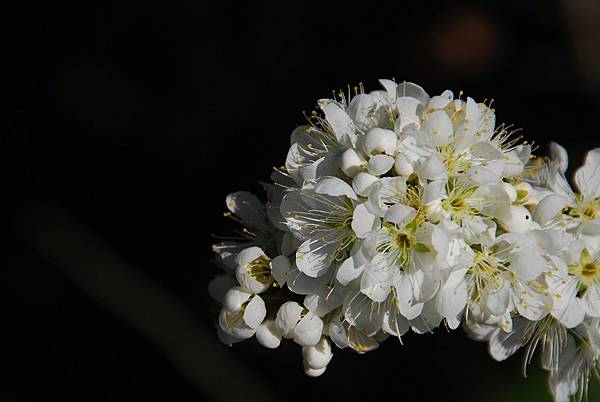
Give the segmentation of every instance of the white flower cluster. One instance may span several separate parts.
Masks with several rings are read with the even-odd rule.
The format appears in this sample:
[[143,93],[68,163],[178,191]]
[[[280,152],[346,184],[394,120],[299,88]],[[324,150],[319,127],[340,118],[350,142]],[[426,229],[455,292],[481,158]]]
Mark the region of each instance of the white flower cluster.
[[332,344],[364,353],[372,350],[390,336],[400,338],[410,330],[421,335],[443,325],[454,330],[462,324],[473,338],[488,342],[491,355],[500,362],[525,346],[525,366],[539,350],[543,368],[549,372],[549,383],[556,402],[586,397],[588,380],[600,367],[600,148],[592,150],[575,175],[576,192],[566,181],[567,155],[563,147],[552,143],[550,157],[532,157],[532,147],[507,126],[496,124],[494,109],[488,104],[455,96],[450,90],[432,98],[419,85],[381,80],[384,89],[366,93],[362,87],[318,102],[320,111],[307,116],[309,123],[294,130],[284,167],[272,173],[273,184],[264,184],[269,200],[264,205],[251,193],[239,192],[227,196],[228,215],[243,225],[240,239],[228,240],[213,246],[226,273],[214,279],[208,291],[221,305],[218,334],[223,342],[231,344],[254,336],[266,348],[277,348],[284,337],[302,346],[305,372],[310,376],[321,376],[332,357]]

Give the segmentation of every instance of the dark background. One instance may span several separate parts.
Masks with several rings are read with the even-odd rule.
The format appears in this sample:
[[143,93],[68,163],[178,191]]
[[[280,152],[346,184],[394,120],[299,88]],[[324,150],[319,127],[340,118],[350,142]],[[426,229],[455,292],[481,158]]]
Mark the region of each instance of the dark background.
[[[493,98],[498,120],[521,127],[526,138],[537,142],[541,154],[550,138],[565,144],[571,153],[573,166],[580,162],[585,149],[599,146],[596,121],[600,107],[600,64],[597,53],[600,7],[589,1],[456,2],[372,2],[329,4],[262,2],[109,3],[23,5],[7,45],[9,111],[1,143],[6,165],[4,226],[8,228],[0,271],[0,401],[197,401],[212,393],[195,385],[165,357],[164,351],[64,274],[64,270],[31,247],[24,225],[42,204],[60,207],[99,237],[132,268],[159,285],[191,311],[198,325],[212,332],[215,310],[205,291],[208,282],[217,272],[211,261],[211,233],[227,235],[234,227],[222,217],[225,194],[244,188],[259,192],[258,180],[267,180],[273,166],[283,163],[292,129],[303,122],[302,110],[312,111],[317,99],[331,95],[331,91],[362,82],[368,90],[378,89],[377,78],[414,81],[434,95],[448,88],[481,100]],[[226,348],[211,337],[192,346],[229,357],[229,363],[197,363],[200,370],[225,373],[215,389],[228,386],[231,360],[261,377],[265,386],[282,400],[378,400],[461,401],[549,401],[542,372],[532,368],[529,380],[520,379],[519,356],[501,365],[488,358],[485,345],[468,341],[460,331],[450,334],[440,327],[433,335],[405,336],[405,347],[390,339],[376,351],[360,357],[351,351],[337,351],[325,375],[315,380],[303,377],[300,348],[288,341],[276,352],[260,348],[254,340]],[[238,400],[253,400],[253,395],[240,387]]]

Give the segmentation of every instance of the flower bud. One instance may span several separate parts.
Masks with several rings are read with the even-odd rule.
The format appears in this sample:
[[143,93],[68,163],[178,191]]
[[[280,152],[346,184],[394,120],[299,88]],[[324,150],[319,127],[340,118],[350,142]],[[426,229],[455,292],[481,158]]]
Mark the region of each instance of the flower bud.
[[364,149],[367,154],[384,153],[389,155],[393,155],[395,151],[397,141],[397,137],[394,131],[380,128],[372,128],[366,133],[364,144]]
[[259,344],[267,348],[272,349],[279,347],[282,338],[281,334],[277,328],[274,320],[265,320],[257,329],[256,334],[256,338]]
[[293,331],[294,333],[293,338],[296,343],[303,346],[309,346],[316,345],[319,341],[321,337],[324,325],[322,319],[309,311],[300,320]]
[[529,210],[523,206],[518,205],[516,206],[511,206],[508,208],[504,209],[499,213],[497,217],[499,222],[504,229],[509,232],[514,232],[519,233],[524,232],[530,228],[532,220]]
[[331,360],[333,355],[330,342],[326,337],[321,337],[320,341],[316,345],[312,346],[304,346],[302,349],[303,357],[305,365],[313,369],[321,369],[326,367]]
[[304,308],[294,301],[288,301],[281,306],[278,311],[275,322],[278,330],[279,330],[283,337],[289,338],[293,337],[293,332],[297,324],[301,317]]

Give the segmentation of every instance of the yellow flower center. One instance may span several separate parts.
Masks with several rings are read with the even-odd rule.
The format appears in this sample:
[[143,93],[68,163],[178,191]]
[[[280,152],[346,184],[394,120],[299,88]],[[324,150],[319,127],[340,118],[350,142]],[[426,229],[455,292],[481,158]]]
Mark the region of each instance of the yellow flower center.
[[274,278],[271,274],[270,259],[266,255],[262,255],[252,261],[246,265],[246,269],[249,275],[253,278],[260,283],[265,284],[270,284],[274,282]]

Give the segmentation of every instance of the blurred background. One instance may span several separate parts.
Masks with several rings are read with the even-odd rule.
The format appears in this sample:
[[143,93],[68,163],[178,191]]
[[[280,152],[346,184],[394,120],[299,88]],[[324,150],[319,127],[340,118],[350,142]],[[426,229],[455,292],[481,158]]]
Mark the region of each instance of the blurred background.
[[[304,377],[299,347],[287,341],[278,351],[265,350],[252,341],[229,347],[219,344],[214,333],[215,310],[205,288],[217,271],[211,260],[212,234],[227,235],[235,228],[223,216],[225,194],[238,190],[260,191],[257,180],[268,180],[272,167],[283,163],[292,129],[305,121],[301,112],[313,110],[317,99],[331,95],[331,91],[362,82],[368,90],[378,89],[377,78],[414,81],[434,95],[448,88],[479,100],[493,98],[498,121],[513,124],[544,153],[548,140],[560,141],[571,153],[571,167],[579,165],[586,149],[600,146],[596,122],[600,111],[600,3],[592,0],[481,2],[456,0],[451,2],[372,2],[331,4],[271,1],[246,3],[189,1],[178,4],[79,2],[61,6],[24,4],[7,46],[9,107],[0,145],[5,166],[3,224],[7,229],[0,265],[0,401],[80,401],[317,400],[333,398],[341,400],[498,401],[549,401],[544,374],[533,365],[526,380],[520,374],[521,355],[499,365],[488,357],[485,345],[468,341],[460,331],[404,337],[404,347],[392,339],[364,357],[349,351],[337,351],[325,375],[315,380]],[[600,389],[595,383],[590,400],[600,401]]]

